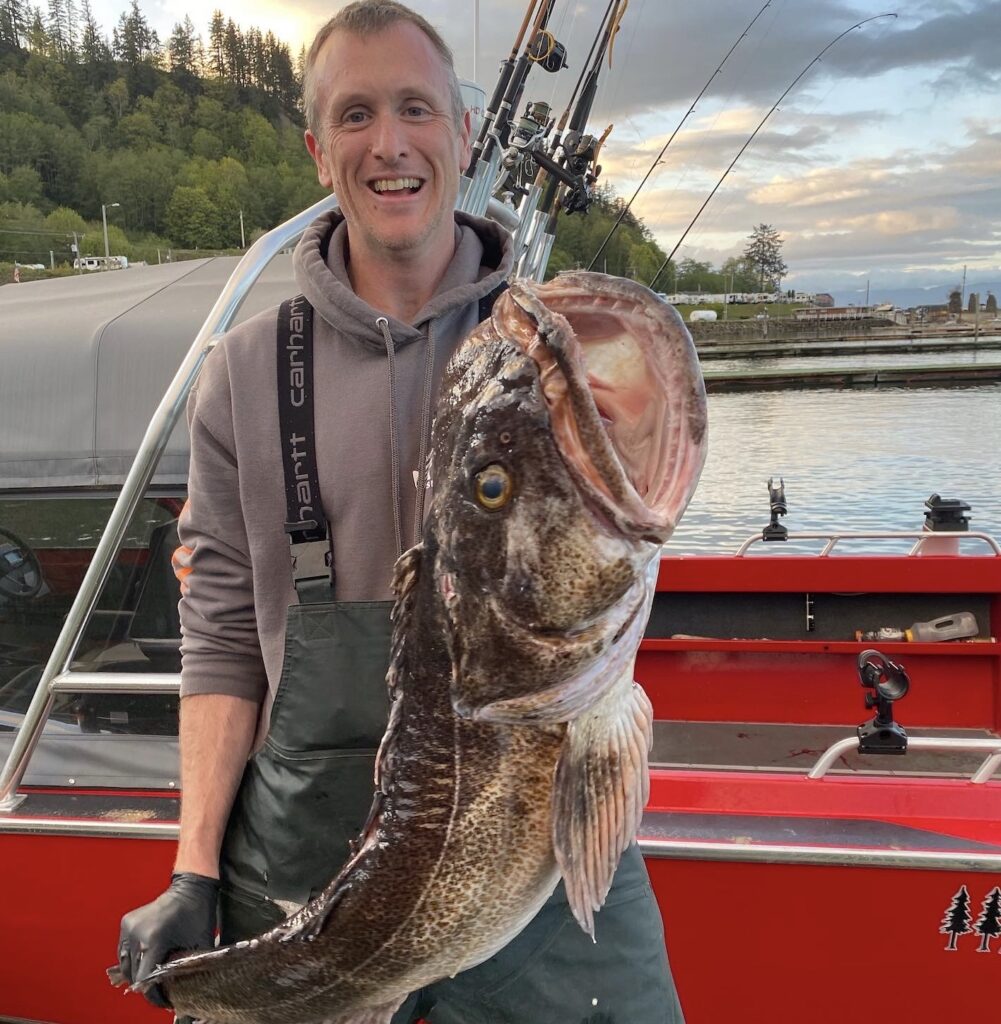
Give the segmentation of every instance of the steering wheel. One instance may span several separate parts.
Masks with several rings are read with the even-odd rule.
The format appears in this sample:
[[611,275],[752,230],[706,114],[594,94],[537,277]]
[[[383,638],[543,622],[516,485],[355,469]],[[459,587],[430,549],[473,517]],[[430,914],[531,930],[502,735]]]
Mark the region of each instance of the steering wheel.
[[44,581],[40,563],[37,557],[22,539],[8,530],[0,527],[0,599],[27,599],[37,596],[43,589]]

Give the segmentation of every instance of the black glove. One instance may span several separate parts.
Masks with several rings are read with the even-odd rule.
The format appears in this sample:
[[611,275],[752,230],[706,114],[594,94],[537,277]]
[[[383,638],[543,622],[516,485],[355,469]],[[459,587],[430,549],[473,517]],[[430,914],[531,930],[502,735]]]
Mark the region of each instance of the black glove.
[[[128,983],[141,983],[173,953],[204,950],[214,947],[217,917],[218,880],[193,873],[182,872],[173,874],[168,888],[155,900],[126,914],[122,919],[118,949],[120,972]],[[160,986],[153,986],[144,993],[148,1001],[159,1007],[170,1008],[170,1004]]]

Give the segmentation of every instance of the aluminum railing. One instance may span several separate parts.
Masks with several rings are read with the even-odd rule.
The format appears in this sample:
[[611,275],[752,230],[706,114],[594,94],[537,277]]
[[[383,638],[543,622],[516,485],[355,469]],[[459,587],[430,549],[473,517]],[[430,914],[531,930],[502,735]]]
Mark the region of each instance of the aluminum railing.
[[[250,290],[264,269],[279,252],[293,244],[315,219],[336,207],[336,199],[332,194],[271,231],[254,243],[242,258],[209,313],[152,418],[93,557],[51,653],[0,776],[0,813],[9,813],[23,800],[16,792],[39,739],[56,692],[76,688],[107,688],[110,681],[96,680],[92,673],[75,680],[71,669],[83,632],[111,571],[130,522],[147,489],[163,451],[207,355],[230,326]],[[163,680],[159,678],[148,686],[121,679],[117,688],[147,692],[162,692]]]
[[[908,737],[907,750],[928,750],[932,751],[982,753],[987,755],[981,765],[972,775],[969,781],[973,784],[984,784],[992,778],[1001,764],[1001,739],[988,737],[915,737]],[[834,743],[821,755],[806,777],[812,780],[823,779],[831,767],[842,755],[858,748],[859,740],[857,736],[851,736]]]
[[914,556],[920,554],[923,548],[928,550],[924,553],[931,554],[935,547],[940,547],[945,543],[958,544],[965,540],[981,542],[988,546],[995,556],[1001,556],[1001,546],[995,538],[988,534],[974,531],[953,533],[922,531],[862,531],[858,532],[815,532],[789,533],[786,541],[765,541],[761,535],[754,535],[741,544],[735,555],[743,557],[754,544],[764,544],[779,551],[790,542],[822,540],[826,542],[822,550],[816,553],[816,557],[827,557],[841,541],[870,540],[915,540],[914,544],[907,555]]

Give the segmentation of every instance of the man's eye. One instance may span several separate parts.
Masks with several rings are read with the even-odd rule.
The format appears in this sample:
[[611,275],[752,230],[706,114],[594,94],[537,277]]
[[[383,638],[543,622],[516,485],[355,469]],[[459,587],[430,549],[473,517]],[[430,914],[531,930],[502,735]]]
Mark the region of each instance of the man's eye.
[[407,114],[412,117],[418,117],[426,115],[428,112],[428,108],[421,106],[411,106],[407,108]]
[[361,124],[365,119],[365,114],[360,111],[351,111],[345,115],[343,119],[344,123],[353,124]]

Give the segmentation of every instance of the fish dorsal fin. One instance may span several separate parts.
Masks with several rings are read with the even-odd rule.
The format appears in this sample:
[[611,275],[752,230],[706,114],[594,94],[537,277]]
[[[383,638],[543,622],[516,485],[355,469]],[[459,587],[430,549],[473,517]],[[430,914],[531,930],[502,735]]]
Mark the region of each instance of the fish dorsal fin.
[[556,769],[554,792],[554,848],[573,914],[587,935],[594,935],[593,913],[601,908],[622,854],[634,840],[649,793],[648,755],[652,738],[653,709],[642,687],[632,681],[632,667],[588,713],[570,722]]
[[404,643],[409,627],[415,601],[415,593],[420,576],[420,570],[423,553],[423,545],[418,544],[404,552],[395,563],[392,583],[392,587],[396,600],[392,613],[393,628],[391,643],[390,664],[387,680],[390,690],[390,698],[394,698],[400,675],[400,662],[403,652]]
[[423,545],[416,545],[402,554],[395,564],[392,586],[396,599],[392,614],[393,625],[389,666],[386,679],[390,702],[388,723],[377,754],[375,766],[375,784],[377,792],[385,792],[384,782],[390,768],[393,748],[400,718],[400,684],[406,674],[403,663],[405,656],[405,639],[408,633],[413,611],[423,552]]

